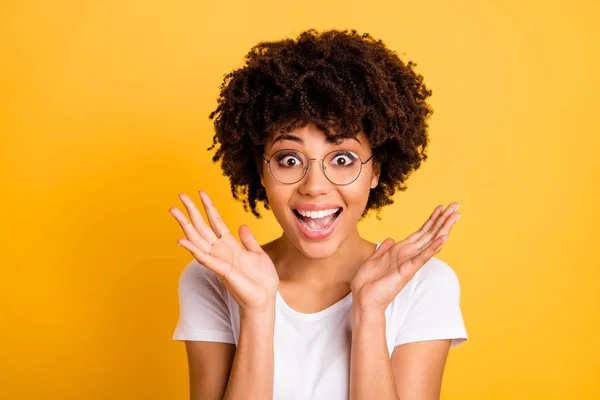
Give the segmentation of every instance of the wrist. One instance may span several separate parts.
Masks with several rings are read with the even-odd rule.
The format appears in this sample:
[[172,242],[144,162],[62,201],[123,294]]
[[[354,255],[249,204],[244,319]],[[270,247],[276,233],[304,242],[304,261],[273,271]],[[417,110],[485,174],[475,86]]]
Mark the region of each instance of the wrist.
[[240,318],[245,319],[251,321],[261,321],[265,320],[268,321],[275,318],[275,301],[271,301],[261,307],[245,308],[240,307]]
[[367,325],[372,327],[379,326],[383,324],[385,327],[386,318],[385,314],[385,310],[377,307],[366,307],[355,303],[352,305],[351,314],[351,319],[353,327],[357,327],[359,325],[363,326]]
[[353,301],[351,311],[352,309],[352,315],[355,316],[367,318],[385,317],[385,312],[386,308],[381,307],[377,306],[360,304],[358,301]]

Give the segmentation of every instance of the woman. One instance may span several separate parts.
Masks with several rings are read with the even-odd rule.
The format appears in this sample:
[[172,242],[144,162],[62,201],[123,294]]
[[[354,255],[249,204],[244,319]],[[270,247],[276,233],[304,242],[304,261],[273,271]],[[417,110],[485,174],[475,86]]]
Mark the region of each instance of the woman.
[[426,100],[431,94],[410,62],[405,65],[397,55],[369,35],[335,30],[320,32],[308,30],[295,39],[260,43],[249,50],[244,67],[225,75],[217,108],[212,114],[216,132],[211,149],[218,145],[213,161],[220,161],[225,175],[229,176],[233,196],[241,200],[258,217],[257,203],[272,211],[284,231],[279,238],[260,246],[246,225],[239,227],[240,244],[222,220],[206,191],[199,194],[209,222],[205,221],[189,195],[178,195],[190,217],[175,207],[169,208],[187,238],[177,241],[195,257],[179,278],[180,316],[173,339],[185,341],[188,356],[191,399],[438,399],[448,350],[468,339],[459,304],[459,282],[452,268],[434,256],[440,251],[458,217],[458,203],[437,207],[416,233],[397,243],[389,238],[375,244],[359,236],[357,224],[368,212],[392,203],[393,192],[404,189],[403,182],[426,158],[428,119],[432,111]]

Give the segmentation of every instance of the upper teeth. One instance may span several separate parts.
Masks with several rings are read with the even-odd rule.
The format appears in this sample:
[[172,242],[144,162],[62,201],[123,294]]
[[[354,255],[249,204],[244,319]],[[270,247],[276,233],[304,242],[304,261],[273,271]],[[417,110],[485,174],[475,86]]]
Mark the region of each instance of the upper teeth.
[[340,209],[338,208],[334,208],[332,209],[323,210],[315,211],[305,211],[297,210],[299,214],[303,216],[303,217],[314,218],[323,218],[323,217],[331,215],[335,213]]

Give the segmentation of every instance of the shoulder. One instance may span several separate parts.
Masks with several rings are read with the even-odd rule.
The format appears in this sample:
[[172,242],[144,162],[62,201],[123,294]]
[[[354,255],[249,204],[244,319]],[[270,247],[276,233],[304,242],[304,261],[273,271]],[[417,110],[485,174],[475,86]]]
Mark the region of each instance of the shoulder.
[[215,273],[203,265],[198,262],[197,260],[193,259],[185,267],[181,273],[180,279],[187,280],[206,280],[213,281],[218,278]]
[[460,298],[460,285],[457,274],[449,264],[438,258],[432,257],[419,269],[394,300],[394,302],[400,305],[415,305],[419,303],[432,301],[436,302]]
[[433,257],[421,267],[405,287],[406,292],[403,298],[396,303],[396,313],[395,324],[396,334],[394,346],[411,342],[438,339],[452,339],[451,348],[456,346],[466,340],[467,335],[460,305],[460,286],[456,272],[447,263],[440,259]]
[[188,263],[180,274],[179,283],[180,292],[210,293],[217,294],[224,298],[227,292],[225,286],[214,272],[194,259]]
[[432,257],[429,261],[424,264],[407,285],[408,297],[408,303],[413,307],[423,307],[427,308],[436,307],[447,307],[453,304],[458,304],[460,300],[460,285],[458,277],[455,271],[449,264],[438,258]]
[[418,284],[427,282],[429,284],[441,284],[454,285],[458,284],[458,276],[452,267],[444,261],[435,257],[433,257],[425,263],[417,272],[413,278],[414,284]]
[[179,308],[179,319],[173,336],[173,340],[210,341],[235,343],[232,328],[230,300],[227,290],[216,274],[195,260],[188,263],[181,273],[178,286]]

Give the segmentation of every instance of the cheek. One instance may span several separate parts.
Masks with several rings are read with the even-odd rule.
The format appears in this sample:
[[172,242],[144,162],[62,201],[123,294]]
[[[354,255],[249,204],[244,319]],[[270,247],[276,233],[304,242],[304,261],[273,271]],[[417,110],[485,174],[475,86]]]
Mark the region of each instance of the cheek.
[[269,204],[275,214],[280,210],[286,207],[292,194],[293,189],[293,185],[284,185],[278,182],[270,175],[264,175],[263,181]]
[[361,215],[367,204],[370,192],[370,186],[371,182],[370,178],[366,179],[359,179],[356,181],[349,185],[338,189],[344,200],[353,213],[353,214]]

